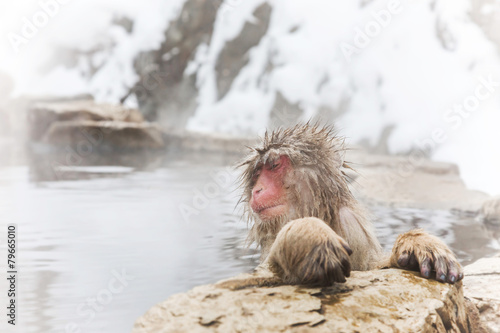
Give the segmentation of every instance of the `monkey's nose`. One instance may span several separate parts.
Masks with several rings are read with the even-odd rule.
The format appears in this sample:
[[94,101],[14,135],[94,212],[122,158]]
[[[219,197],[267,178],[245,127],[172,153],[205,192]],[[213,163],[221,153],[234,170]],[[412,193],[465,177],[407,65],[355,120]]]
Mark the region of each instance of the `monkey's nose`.
[[253,211],[257,213],[262,205],[262,194],[265,193],[263,187],[255,187],[252,191],[252,196],[250,200],[250,205]]
[[253,191],[252,196],[254,197],[260,194],[263,190],[263,188],[261,187],[257,187],[259,188],[254,188]]

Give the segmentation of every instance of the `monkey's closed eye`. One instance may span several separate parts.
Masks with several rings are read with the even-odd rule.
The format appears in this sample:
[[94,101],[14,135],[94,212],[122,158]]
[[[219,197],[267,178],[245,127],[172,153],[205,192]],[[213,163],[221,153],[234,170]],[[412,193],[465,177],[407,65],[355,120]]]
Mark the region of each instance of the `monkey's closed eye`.
[[271,166],[270,170],[273,170],[278,168],[282,165],[279,163],[273,163]]

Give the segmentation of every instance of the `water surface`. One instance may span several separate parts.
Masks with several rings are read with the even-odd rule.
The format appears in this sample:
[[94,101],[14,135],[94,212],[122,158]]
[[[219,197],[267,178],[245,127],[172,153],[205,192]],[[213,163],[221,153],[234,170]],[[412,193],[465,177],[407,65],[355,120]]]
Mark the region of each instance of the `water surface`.
[[[249,272],[258,264],[258,251],[244,244],[248,225],[240,218],[241,210],[237,207],[238,193],[236,183],[237,171],[226,168],[238,159],[231,156],[187,155],[170,154],[132,158],[133,164],[125,159],[105,160],[92,166],[78,165],[65,165],[56,158],[33,157],[22,163],[4,164],[0,167],[0,258],[6,257],[6,225],[13,222],[18,224],[19,283],[17,332],[65,332],[67,328],[77,327],[83,332],[129,332],[136,319],[152,306],[175,293],[187,291],[196,285],[210,283],[244,272]],[[445,240],[454,250],[463,264],[467,264],[485,255],[498,251],[498,243],[493,234],[473,217],[446,211],[430,211],[415,209],[396,209],[376,206],[370,208],[376,218],[377,232],[385,249],[389,250],[398,233],[417,227],[422,227]],[[1,278],[0,290],[6,290],[5,281]],[[123,283],[115,281],[117,275],[122,275]]]

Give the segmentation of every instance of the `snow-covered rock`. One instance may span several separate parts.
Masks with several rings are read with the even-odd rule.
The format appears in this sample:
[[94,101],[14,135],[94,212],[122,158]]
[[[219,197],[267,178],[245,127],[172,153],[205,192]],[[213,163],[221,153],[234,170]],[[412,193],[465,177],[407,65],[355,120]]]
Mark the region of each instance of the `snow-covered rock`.
[[[204,1],[192,0],[149,0],[141,3],[91,0],[64,6],[38,37],[29,42],[15,59],[24,65],[19,73],[10,73],[16,80],[15,94],[65,94],[92,93],[99,102],[124,102],[130,106],[140,106],[148,119],[156,113],[164,127],[181,127],[196,131],[254,135],[269,127],[315,118],[328,122],[335,121],[351,142],[364,144],[381,152],[400,153],[418,152],[431,155],[435,159],[457,163],[468,187],[499,194],[500,179],[495,176],[500,167],[500,156],[491,153],[500,137],[496,124],[500,123],[500,70],[498,21],[500,6],[492,0],[366,0],[358,2],[251,0]],[[33,69],[38,64],[50,68],[33,78]],[[52,45],[40,52],[41,45]],[[4,66],[16,63],[11,58]]]

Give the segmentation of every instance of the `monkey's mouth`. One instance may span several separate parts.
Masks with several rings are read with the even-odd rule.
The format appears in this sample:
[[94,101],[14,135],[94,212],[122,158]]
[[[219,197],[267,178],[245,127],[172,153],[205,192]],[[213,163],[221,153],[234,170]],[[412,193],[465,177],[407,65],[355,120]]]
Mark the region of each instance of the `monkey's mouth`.
[[280,209],[286,205],[284,203],[280,203],[278,204],[268,206],[258,207],[255,209],[254,210],[255,213],[259,215],[262,214],[266,214],[270,213],[275,210],[282,210]]

